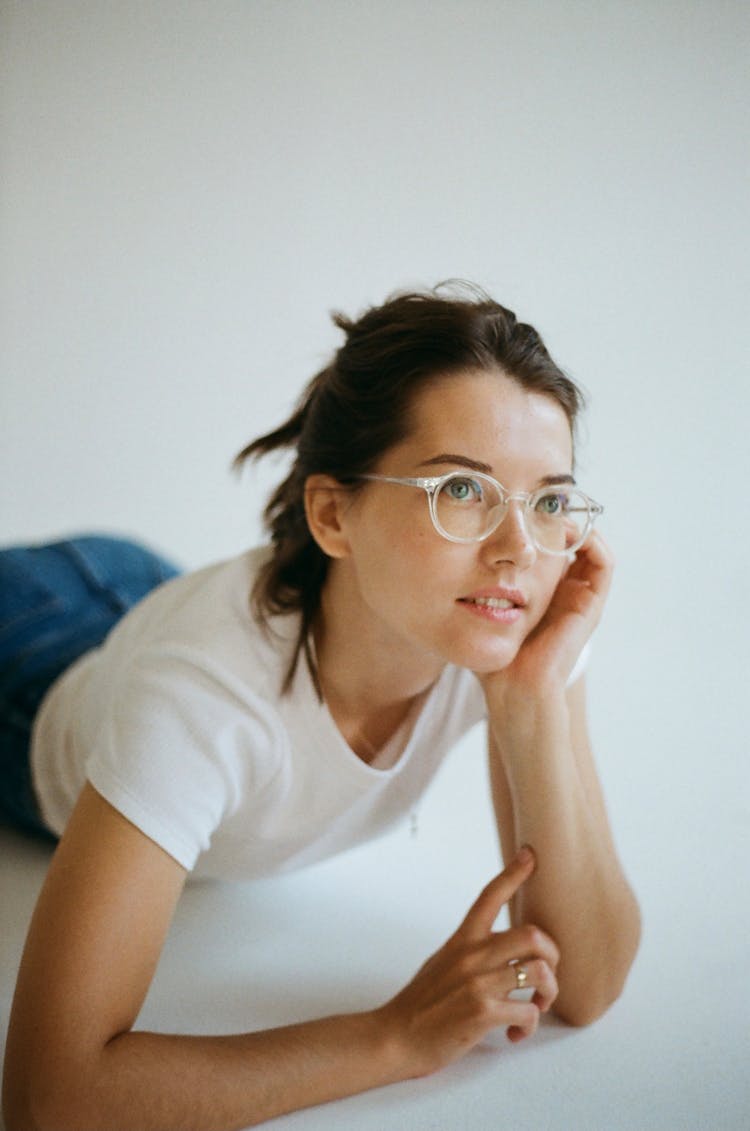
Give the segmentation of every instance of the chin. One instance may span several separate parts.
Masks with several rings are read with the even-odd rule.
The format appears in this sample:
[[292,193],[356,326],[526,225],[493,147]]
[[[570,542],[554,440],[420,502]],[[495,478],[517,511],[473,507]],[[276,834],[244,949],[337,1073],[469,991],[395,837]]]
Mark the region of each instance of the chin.
[[448,660],[457,666],[469,669],[478,675],[483,675],[502,670],[510,665],[517,655],[521,645],[521,640],[496,640],[481,647],[475,644],[457,645],[448,650]]

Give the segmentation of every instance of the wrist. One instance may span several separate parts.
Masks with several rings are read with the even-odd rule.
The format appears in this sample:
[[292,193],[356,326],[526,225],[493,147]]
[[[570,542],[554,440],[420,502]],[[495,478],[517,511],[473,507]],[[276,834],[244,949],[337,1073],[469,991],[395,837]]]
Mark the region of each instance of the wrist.
[[527,749],[529,743],[538,743],[569,732],[569,712],[564,688],[558,687],[535,688],[533,694],[525,689],[507,689],[501,697],[487,697],[489,729],[497,745],[505,751],[520,746]]
[[410,1039],[408,1023],[398,1005],[398,996],[372,1012],[373,1031],[376,1035],[374,1041],[375,1054],[379,1059],[385,1074],[384,1083],[396,1083],[429,1075],[438,1069],[441,1064],[430,1059],[421,1043]]

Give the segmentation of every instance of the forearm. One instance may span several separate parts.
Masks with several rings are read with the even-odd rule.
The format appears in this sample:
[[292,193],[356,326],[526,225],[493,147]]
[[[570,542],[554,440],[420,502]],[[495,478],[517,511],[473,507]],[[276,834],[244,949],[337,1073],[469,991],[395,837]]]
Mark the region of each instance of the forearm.
[[50,1057],[44,1068],[36,1067],[26,1102],[18,1095],[8,1104],[6,1114],[8,1130],[52,1127],[55,1131],[138,1127],[139,1131],[179,1129],[194,1131],[220,1131],[251,1126],[291,1111],[343,1097],[404,1078],[406,1073],[373,1012],[338,1016],[259,1033],[221,1037],[172,1036],[130,1031],[111,1040],[96,1059],[73,1074]]
[[495,806],[506,855],[524,842],[533,846],[538,862],[536,871],[513,902],[513,922],[533,922],[549,933],[560,947],[559,994],[554,1010],[563,1018],[578,1025],[596,1019],[618,995],[636,952],[639,935],[638,909],[617,857],[591,752],[586,741],[573,741],[567,698],[563,695],[539,703],[531,700],[504,710],[500,718],[491,722],[490,760]]

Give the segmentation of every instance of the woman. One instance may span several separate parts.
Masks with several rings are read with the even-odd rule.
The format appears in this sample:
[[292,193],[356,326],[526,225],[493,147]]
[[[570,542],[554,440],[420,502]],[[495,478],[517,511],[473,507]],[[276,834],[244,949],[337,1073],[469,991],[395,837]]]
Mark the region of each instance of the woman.
[[[295,463],[266,508],[272,546],[168,582],[136,605],[98,648],[90,649],[52,684],[36,717],[23,814],[61,837],[30,928],[11,1019],[3,1096],[8,1127],[231,1128],[398,1080],[428,1074],[461,1056],[497,1025],[515,1042],[532,1034],[546,1009],[577,1026],[595,1020],[619,994],[638,945],[638,911],[615,853],[587,734],[581,656],[601,614],[612,574],[611,556],[592,524],[600,508],[574,485],[573,433],[581,395],[550,358],[536,331],[481,293],[400,294],[356,321],[335,318],[347,339],[328,367],[313,379],[288,422],[244,449],[238,461],[290,446]],[[450,745],[482,716],[487,718],[493,799],[507,868],[488,884],[453,936],[394,999],[369,1011],[234,1037],[193,1037],[132,1031],[187,874],[250,877],[309,863],[376,834],[410,810]],[[74,608],[92,609],[92,587],[112,606],[98,626],[171,570],[132,547],[82,540],[40,552],[40,610],[22,618],[26,643],[74,584],[89,594],[66,602],[70,622],[91,622]],[[26,680],[33,709],[56,664],[37,660]],[[55,590],[48,573],[69,569],[72,554],[82,567]],[[511,903],[511,928],[492,931],[503,904]],[[28,551],[16,551],[14,570],[28,579]],[[120,556],[129,556],[128,584],[116,586]],[[512,996],[521,987],[534,989],[530,1002]],[[6,661],[21,684],[23,662]]]

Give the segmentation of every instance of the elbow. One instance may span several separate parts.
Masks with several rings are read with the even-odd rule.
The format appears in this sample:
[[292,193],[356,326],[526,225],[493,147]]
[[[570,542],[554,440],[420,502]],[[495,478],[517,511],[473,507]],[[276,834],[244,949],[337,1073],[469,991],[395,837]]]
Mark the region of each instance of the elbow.
[[101,1070],[101,1059],[95,1047],[73,1048],[69,1033],[59,1046],[37,1038],[28,1026],[10,1023],[3,1075],[2,1108],[5,1131],[101,1131],[113,1122],[105,1110],[106,1081]]
[[30,1026],[12,1020],[8,1032],[2,1087],[2,1112],[6,1131],[83,1131],[90,1127],[99,1131],[109,1123],[99,1109],[96,1098],[100,1093],[93,1054],[70,1050],[70,1039],[62,1041],[62,1047],[54,1046],[50,1042],[38,1039]]
[[51,1128],[51,1124],[40,1123],[30,1105],[22,1103],[18,1104],[14,1102],[4,1102],[2,1110],[5,1131],[45,1131],[46,1126]]
[[593,984],[589,984],[579,992],[566,995],[561,994],[553,1008],[555,1015],[566,1024],[575,1028],[588,1027],[600,1019],[615,1003],[621,995],[625,985],[626,975],[614,980],[610,972],[608,976],[603,976]]
[[80,1109],[80,1098],[85,1089],[75,1088],[79,1101],[71,1094],[71,1089],[60,1089],[41,1072],[26,1073],[13,1071],[12,1065],[6,1064],[2,1104],[5,1131],[81,1131],[87,1125]]
[[38,1098],[21,1095],[17,1095],[3,1102],[3,1115],[6,1131],[69,1131],[80,1131],[85,1125],[81,1122],[77,1112],[51,1098],[48,1102],[40,1102]]
[[22,1081],[13,1079],[6,1063],[6,1067],[2,1099],[2,1115],[6,1131],[44,1131],[45,1123],[42,1114],[38,1109],[38,1105],[34,1102],[30,1088]]
[[604,949],[604,958],[590,969],[580,984],[574,987],[561,988],[561,992],[553,1008],[555,1015],[566,1024],[576,1028],[587,1027],[600,1019],[616,1002],[623,992],[640,944],[641,934],[641,920],[638,906],[633,900],[630,914],[613,934],[611,945]]
[[599,1020],[614,1004],[620,996],[622,987],[612,992],[600,992],[596,994],[589,993],[578,996],[571,1000],[555,1004],[554,1009],[555,1016],[569,1026],[575,1028],[585,1028]]
[[3,1095],[2,1112],[6,1131],[57,1131],[71,1125],[70,1121],[54,1102],[44,1099],[22,1083],[14,1082],[7,1086]]
[[3,1124],[7,1131],[39,1131],[40,1125],[37,1113],[34,1109],[32,1084],[26,1072],[15,1064],[10,1050],[6,1050],[2,1088],[2,1110]]

